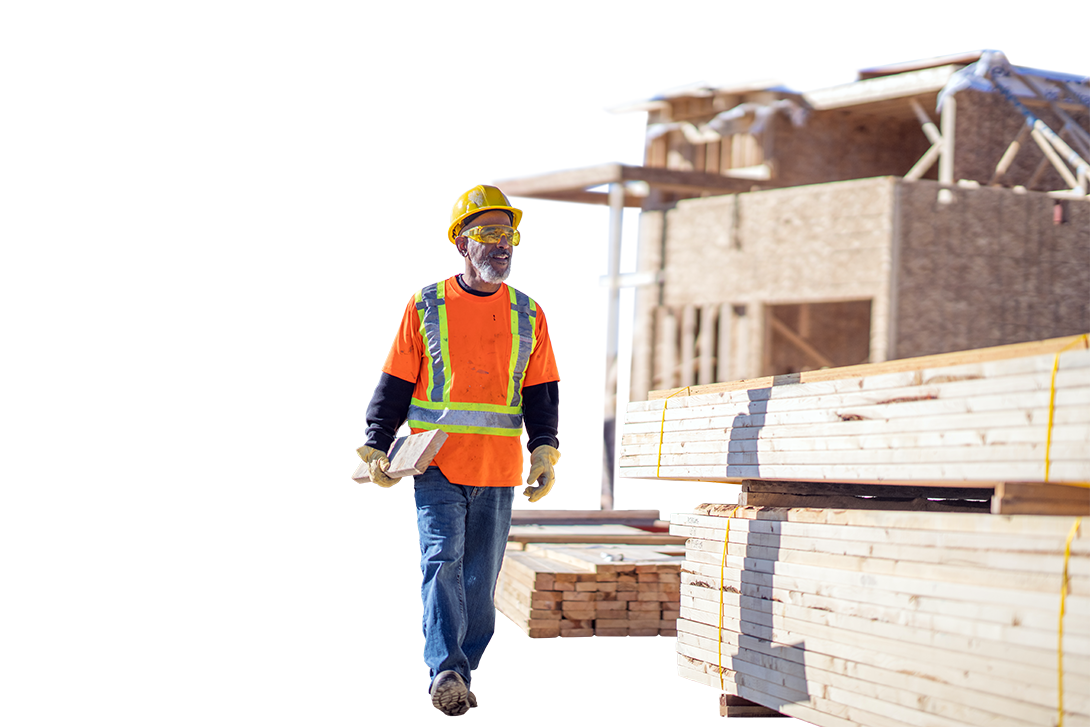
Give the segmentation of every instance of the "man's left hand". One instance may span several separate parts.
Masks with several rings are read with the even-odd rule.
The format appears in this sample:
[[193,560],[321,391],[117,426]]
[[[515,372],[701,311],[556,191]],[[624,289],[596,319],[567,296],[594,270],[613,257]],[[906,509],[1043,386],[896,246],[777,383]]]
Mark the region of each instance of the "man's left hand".
[[530,502],[536,502],[549,493],[555,481],[554,466],[560,458],[560,452],[550,445],[540,445],[534,449],[531,455],[531,463],[530,472],[526,481],[531,486],[535,481],[539,483],[536,487],[532,486],[525,489],[523,494],[528,497]]

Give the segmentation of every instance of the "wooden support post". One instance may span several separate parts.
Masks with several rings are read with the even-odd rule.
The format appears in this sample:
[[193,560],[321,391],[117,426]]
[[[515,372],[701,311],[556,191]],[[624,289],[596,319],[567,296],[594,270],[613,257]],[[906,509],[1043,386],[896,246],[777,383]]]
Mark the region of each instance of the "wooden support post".
[[606,307],[606,336],[605,361],[603,362],[604,396],[603,406],[607,417],[612,420],[616,413],[616,406],[614,402],[615,380],[613,375],[614,363],[614,353],[617,337],[617,295],[619,290],[620,264],[620,245],[622,214],[625,209],[625,185],[618,182],[609,187],[609,301]]
[[732,373],[733,306],[729,303],[725,303],[720,306],[718,321],[717,379],[721,382],[730,381],[735,378]]
[[699,359],[699,369],[698,384],[703,384],[715,383],[715,364],[716,352],[714,347],[716,335],[717,317],[719,306],[714,304],[707,304],[701,307],[700,314],[698,339]]
[[733,165],[733,136],[723,137],[720,141],[720,152],[719,173],[723,174],[731,169]]
[[657,388],[664,389],[671,389],[676,388],[677,348],[677,321],[671,309],[665,306],[656,309],[656,327],[658,334],[657,338],[656,351],[655,373],[653,379],[657,381]]
[[708,146],[706,142],[702,141],[700,142],[692,142],[692,164],[695,171],[704,172],[706,167],[708,150]]
[[708,142],[705,158],[705,172],[711,174],[720,174],[721,148],[721,139],[716,140]]
[[777,711],[738,696],[726,694],[720,694],[720,716],[726,717],[783,718],[787,716]]
[[697,317],[697,308],[693,305],[685,305],[682,314],[680,350],[680,386],[690,386],[696,383],[695,378],[695,357]]
[[647,166],[657,168],[665,168],[667,155],[667,141],[666,137],[662,136],[651,141],[647,148],[646,154],[647,156]]
[[772,114],[767,120],[761,135],[761,150],[762,158],[760,163],[767,167],[769,171],[769,175],[773,176],[776,165],[774,161],[774,144],[775,134],[776,114]]
[[[956,99],[954,95],[948,95],[943,102],[940,121],[941,125],[942,148],[939,163],[938,181],[943,184],[951,185],[954,183],[955,163]],[[949,189],[940,189],[938,197],[938,201],[945,204],[953,201],[953,192]]]

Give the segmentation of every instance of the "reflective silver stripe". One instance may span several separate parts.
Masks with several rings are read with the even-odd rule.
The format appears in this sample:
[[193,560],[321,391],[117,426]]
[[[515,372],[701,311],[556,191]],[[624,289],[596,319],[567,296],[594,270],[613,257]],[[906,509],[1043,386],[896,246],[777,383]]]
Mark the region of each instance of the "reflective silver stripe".
[[510,308],[517,313],[517,338],[511,343],[518,346],[517,358],[511,374],[511,397],[509,402],[510,406],[521,406],[521,395],[522,381],[529,358],[532,350],[536,315],[536,305],[529,296],[511,287],[513,301]]
[[410,421],[421,422],[438,426],[445,425],[478,428],[509,429],[521,432],[523,424],[523,418],[521,414],[509,414],[486,411],[458,410],[454,409],[429,409],[410,404],[408,415]]
[[438,283],[424,287],[421,292],[421,300],[416,303],[417,310],[421,312],[421,332],[426,343],[432,371],[430,400],[437,402],[442,401],[446,376],[442,346],[442,334],[441,317],[445,317],[445,298],[438,296]]

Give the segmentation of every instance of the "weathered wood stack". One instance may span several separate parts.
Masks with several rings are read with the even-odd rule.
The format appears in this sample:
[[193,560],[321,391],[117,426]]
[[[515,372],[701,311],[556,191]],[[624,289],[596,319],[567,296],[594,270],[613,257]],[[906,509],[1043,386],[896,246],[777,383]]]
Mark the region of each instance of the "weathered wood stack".
[[621,475],[742,483],[739,503],[702,505],[696,513],[674,517],[670,533],[687,538],[678,633],[679,673],[725,693],[725,714],[739,699],[825,727],[878,724],[884,727],[1057,724],[1090,726],[1090,541],[1080,521],[1090,510],[1090,355],[1086,336],[665,392],[630,405],[622,444]]
[[679,608],[680,566],[684,556],[678,546],[562,543],[525,543],[511,542],[505,556],[496,590],[495,601],[497,608],[533,638],[597,636],[638,636],[675,635]]
[[679,392],[656,392],[653,399],[628,405],[620,464],[622,476],[738,482],[747,479],[850,482],[897,482],[992,483],[1017,481],[1090,482],[1090,354],[1083,340],[1071,338],[770,378],[693,387]]
[[[759,508],[709,505],[690,515],[675,515],[671,532],[689,538],[682,574],[681,617],[678,622],[678,665],[682,676],[823,727],[946,725],[1023,727],[1056,724],[1062,673],[1065,726],[1090,725],[1090,537],[1082,530],[1071,539],[1069,557],[1065,553],[1074,518],[787,508]],[[1060,602],[1065,570],[1067,587],[1060,651]]]

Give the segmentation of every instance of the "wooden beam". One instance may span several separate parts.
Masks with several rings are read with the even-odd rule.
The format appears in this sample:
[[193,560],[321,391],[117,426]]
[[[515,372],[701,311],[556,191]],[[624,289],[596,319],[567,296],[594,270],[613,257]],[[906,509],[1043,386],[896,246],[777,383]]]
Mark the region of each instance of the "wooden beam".
[[934,145],[941,145],[942,141],[942,136],[937,127],[924,110],[916,99],[911,99],[910,104],[925,134],[930,142]]
[[510,196],[534,197],[540,194],[554,194],[560,192],[582,191],[597,186],[624,181],[622,174],[623,165],[616,163],[610,163],[595,166],[549,173],[497,182],[497,186]]
[[1090,515],[1090,488],[1071,484],[1059,484],[1032,482],[998,483],[991,504],[991,513],[996,514],[1056,515],[1082,516]]
[[994,185],[1005,175],[1029,133],[1029,126],[1022,126],[1018,134],[1005,151],[1000,160],[997,164],[992,178],[989,182],[989,185]]
[[644,181],[652,187],[671,191],[688,192],[712,192],[717,191],[724,194],[732,192],[748,192],[755,184],[759,184],[761,180],[739,179],[721,175],[702,172],[681,171],[659,168],[628,166],[621,166],[621,178],[626,181]]
[[[609,194],[604,192],[578,191],[562,191],[560,192],[546,192],[529,195],[509,195],[513,196],[520,196],[537,199],[609,206]],[[646,197],[626,191],[624,198],[624,207],[642,210]]]
[[[587,191],[594,187],[621,182],[644,182],[653,188],[684,194],[748,192],[756,186],[762,186],[762,180],[768,177],[767,170],[752,169],[737,177],[701,172],[674,170],[644,166],[631,166],[612,163],[500,181],[495,184],[510,196],[559,200],[595,204],[608,204],[608,194]],[[645,198],[628,191],[625,198],[625,207],[639,207]]]

